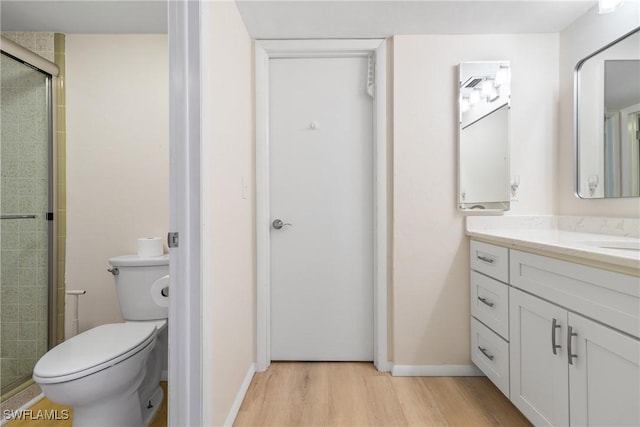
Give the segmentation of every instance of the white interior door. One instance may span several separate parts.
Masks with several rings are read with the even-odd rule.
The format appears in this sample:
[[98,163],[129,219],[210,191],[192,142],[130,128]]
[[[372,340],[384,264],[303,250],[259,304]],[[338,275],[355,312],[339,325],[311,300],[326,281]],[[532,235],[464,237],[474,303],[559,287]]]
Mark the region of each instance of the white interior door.
[[373,360],[373,102],[366,89],[368,61],[365,57],[337,58],[278,58],[269,60],[270,222],[279,219],[286,224],[278,230],[272,226],[270,239],[271,303],[271,360]]

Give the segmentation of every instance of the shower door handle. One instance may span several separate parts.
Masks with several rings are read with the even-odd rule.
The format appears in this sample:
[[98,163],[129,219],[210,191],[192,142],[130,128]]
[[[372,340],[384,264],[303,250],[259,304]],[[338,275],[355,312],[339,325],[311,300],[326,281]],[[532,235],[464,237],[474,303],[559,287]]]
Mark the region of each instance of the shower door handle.
[[21,215],[17,214],[19,215],[0,215],[0,219],[4,220],[5,219],[35,219],[36,217],[36,215]]

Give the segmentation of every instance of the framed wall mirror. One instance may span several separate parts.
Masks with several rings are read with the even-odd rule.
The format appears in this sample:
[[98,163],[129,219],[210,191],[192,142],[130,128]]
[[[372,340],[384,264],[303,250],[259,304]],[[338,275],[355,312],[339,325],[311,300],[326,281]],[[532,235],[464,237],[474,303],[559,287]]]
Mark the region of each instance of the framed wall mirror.
[[459,129],[459,189],[458,206],[460,210],[470,211],[475,210],[509,210],[510,204],[509,156],[510,146],[510,63],[506,60],[492,62],[468,62],[459,64],[459,113],[458,117]]
[[640,197],[640,27],[636,29],[578,62],[575,72],[575,108],[576,184],[576,193],[581,198],[603,198]]

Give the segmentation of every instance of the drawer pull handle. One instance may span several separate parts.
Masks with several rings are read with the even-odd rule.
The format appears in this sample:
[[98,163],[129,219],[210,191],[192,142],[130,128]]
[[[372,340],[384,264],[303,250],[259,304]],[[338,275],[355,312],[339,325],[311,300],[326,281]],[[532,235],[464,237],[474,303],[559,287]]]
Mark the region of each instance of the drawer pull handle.
[[557,349],[562,347],[561,346],[561,345],[556,344],[556,334],[555,330],[558,328],[562,328],[560,327],[562,326],[557,324],[557,321],[554,317],[552,320],[551,336],[552,340],[552,351],[554,355],[557,355]]
[[487,353],[486,349],[479,346],[478,347],[478,348],[482,354],[490,360],[492,361],[494,360],[494,356]]
[[477,255],[477,258],[480,260],[490,264],[493,264],[495,260],[491,258],[485,256]]
[[494,305],[494,303],[487,300],[486,298],[482,297],[478,297],[478,301],[479,300],[486,305],[490,307],[493,307]]
[[568,359],[568,363],[573,366],[573,359],[578,357],[578,355],[574,354],[572,354],[572,337],[579,335],[575,332],[573,332],[573,327],[569,325],[568,330],[567,339]]

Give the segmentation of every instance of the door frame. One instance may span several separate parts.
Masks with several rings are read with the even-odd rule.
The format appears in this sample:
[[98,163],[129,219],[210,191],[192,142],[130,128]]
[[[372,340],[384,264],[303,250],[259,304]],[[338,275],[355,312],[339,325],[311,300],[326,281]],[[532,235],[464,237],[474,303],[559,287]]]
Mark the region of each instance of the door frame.
[[171,391],[168,395],[168,426],[193,426],[206,424],[203,402],[210,400],[210,389],[204,390],[203,381],[203,329],[208,325],[202,322],[203,313],[201,271],[201,231],[202,227],[200,197],[200,142],[201,122],[200,73],[201,23],[200,18],[201,0],[177,0],[168,2],[169,75],[170,79],[169,96],[170,169],[169,221],[170,231],[179,232],[179,247],[169,249],[170,257],[171,296],[169,307],[168,381]]
[[270,364],[270,205],[269,124],[269,60],[276,58],[351,57],[367,57],[375,53],[375,63],[373,175],[373,234],[373,262],[374,364],[379,371],[389,371],[387,320],[387,275],[388,265],[387,232],[388,227],[387,174],[387,42],[383,39],[333,40],[259,40],[255,41],[256,165],[256,294],[256,363],[258,371],[265,371]]

